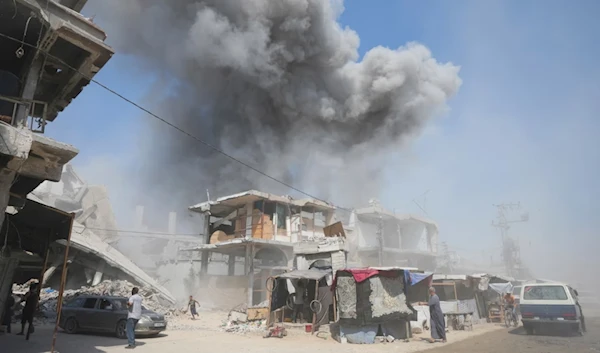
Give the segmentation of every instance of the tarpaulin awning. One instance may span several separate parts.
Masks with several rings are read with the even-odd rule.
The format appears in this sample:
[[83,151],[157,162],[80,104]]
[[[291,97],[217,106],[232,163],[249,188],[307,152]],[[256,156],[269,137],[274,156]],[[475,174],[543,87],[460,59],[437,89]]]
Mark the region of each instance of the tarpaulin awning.
[[379,275],[390,276],[395,272],[401,270],[392,268],[388,269],[366,268],[362,269],[347,269],[337,271],[339,272],[345,272],[350,273],[353,277],[356,283],[360,283],[374,276]]
[[408,271],[404,273],[408,275],[407,281],[411,286],[419,283],[429,278],[433,277],[433,273],[416,273]]
[[502,294],[512,292],[513,286],[510,282],[506,283],[490,283],[488,287],[499,294]]

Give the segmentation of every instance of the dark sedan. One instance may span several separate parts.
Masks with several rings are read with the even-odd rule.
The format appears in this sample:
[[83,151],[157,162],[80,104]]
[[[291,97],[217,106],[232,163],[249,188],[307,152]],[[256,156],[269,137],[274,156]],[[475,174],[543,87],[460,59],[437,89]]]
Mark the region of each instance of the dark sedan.
[[[61,312],[61,316],[59,326],[68,333],[87,332],[114,332],[118,338],[126,338],[127,302],[127,298],[120,297],[100,296],[92,296],[87,295],[80,296],[64,304]],[[166,323],[164,316],[143,308],[142,317],[139,321],[136,328],[136,336],[155,336],[166,329]]]

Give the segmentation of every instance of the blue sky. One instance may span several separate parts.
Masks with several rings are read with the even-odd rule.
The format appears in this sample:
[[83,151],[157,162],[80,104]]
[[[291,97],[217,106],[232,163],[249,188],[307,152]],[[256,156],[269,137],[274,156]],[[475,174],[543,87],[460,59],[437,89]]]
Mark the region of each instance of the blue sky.
[[[404,150],[399,150],[386,170],[387,192],[378,196],[387,207],[403,212],[422,213],[411,200],[427,190],[426,212],[439,223],[441,239],[462,254],[476,254],[486,259],[493,255],[498,261],[499,234],[489,225],[496,214],[492,204],[520,201],[532,217],[528,223],[515,225],[510,233],[520,240],[524,260],[541,275],[548,277],[556,270],[563,277],[572,275],[576,266],[592,261],[600,246],[598,238],[600,186],[600,151],[596,137],[600,131],[600,120],[596,117],[600,107],[600,69],[596,63],[600,47],[600,25],[593,15],[600,13],[600,2],[591,0],[567,1],[432,1],[347,0],[340,22],[356,31],[361,39],[360,54],[377,45],[395,48],[414,40],[426,45],[438,61],[460,64],[463,84],[457,96],[449,102],[450,111],[430,124],[424,133]],[[109,185],[113,199],[126,196],[122,170],[135,167],[135,158],[148,116],[92,83],[47,129],[49,136],[76,145],[81,152],[74,162],[89,181]],[[152,87],[154,76],[138,68],[134,59],[118,53],[95,78],[132,99],[142,102],[145,93]],[[577,259],[572,267],[557,259]]]

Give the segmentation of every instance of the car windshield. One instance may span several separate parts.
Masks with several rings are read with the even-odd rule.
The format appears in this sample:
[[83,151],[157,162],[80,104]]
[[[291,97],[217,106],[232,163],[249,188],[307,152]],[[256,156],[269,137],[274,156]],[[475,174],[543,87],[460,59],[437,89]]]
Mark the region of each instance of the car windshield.
[[524,290],[524,295],[523,300],[567,300],[568,298],[563,286],[526,286]]

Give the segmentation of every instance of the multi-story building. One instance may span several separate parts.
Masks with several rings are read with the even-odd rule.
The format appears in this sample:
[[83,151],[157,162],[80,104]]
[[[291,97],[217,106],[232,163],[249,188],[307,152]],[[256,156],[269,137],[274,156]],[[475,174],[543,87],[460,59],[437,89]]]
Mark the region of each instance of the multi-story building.
[[[320,239],[325,237],[324,228],[334,222],[335,207],[325,202],[313,199],[293,199],[287,196],[279,196],[253,190],[220,198],[214,201],[208,201],[190,207],[190,211],[202,213],[205,218],[204,234],[208,235],[205,243],[187,250],[201,253],[200,279],[204,281],[203,287],[228,290],[228,299],[246,302],[250,305],[259,303],[267,299],[266,281],[269,277],[294,267],[294,245],[300,242]],[[213,255],[226,256],[228,265],[228,276],[211,276],[209,272],[209,261]],[[236,259],[244,259],[243,273],[236,273]]]
[[[78,150],[73,146],[53,140],[44,135],[46,125],[54,120],[63,109],[75,98],[112,56],[113,50],[104,43],[106,35],[99,27],[79,13],[86,0],[61,1],[16,0],[0,2],[0,223],[4,240],[0,260],[0,304],[4,301],[16,273],[40,273],[50,244],[57,239],[66,237],[70,230],[69,215],[30,199],[27,195],[44,181],[60,181],[63,166],[78,154]],[[0,315],[4,306],[0,305]]]
[[349,245],[349,261],[357,266],[386,266],[413,267],[422,270],[431,271],[435,270],[436,265],[438,234],[438,227],[435,222],[420,216],[409,214],[397,214],[384,209],[376,203],[372,203],[369,207],[352,210],[345,226]]

